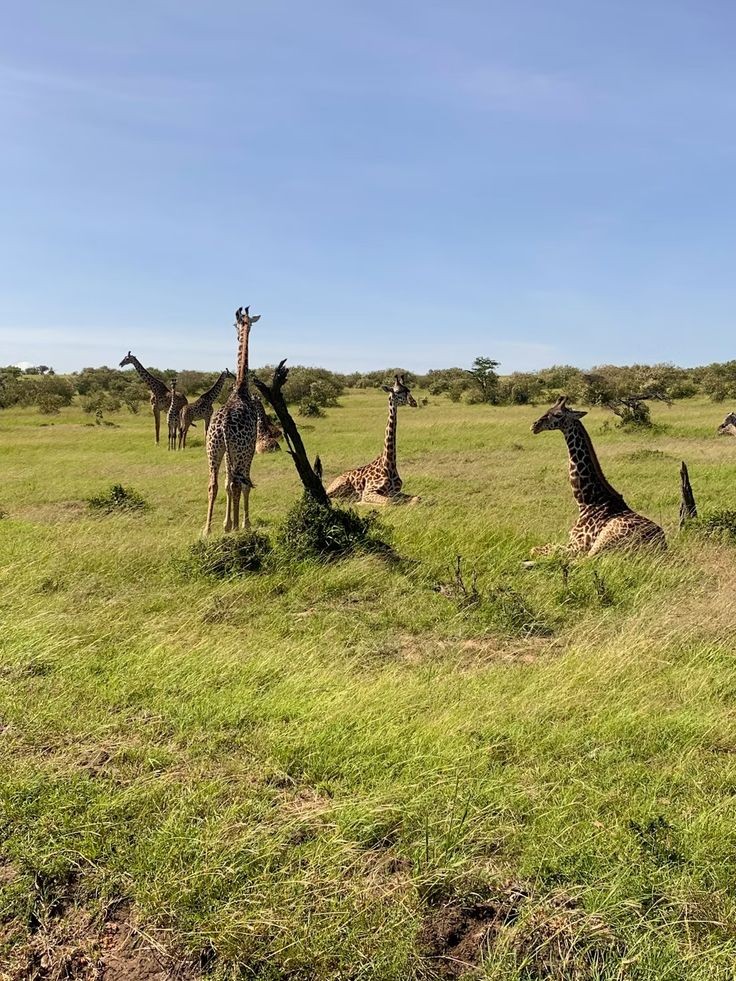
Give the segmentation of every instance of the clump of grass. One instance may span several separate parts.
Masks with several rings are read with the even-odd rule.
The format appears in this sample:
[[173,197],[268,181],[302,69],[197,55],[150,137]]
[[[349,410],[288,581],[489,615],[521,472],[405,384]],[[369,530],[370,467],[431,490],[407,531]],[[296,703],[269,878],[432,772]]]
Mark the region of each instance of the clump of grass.
[[197,541],[190,546],[186,569],[197,575],[214,578],[231,578],[260,570],[272,549],[271,542],[267,536],[251,531],[244,531],[214,539]]
[[699,520],[696,525],[702,533],[708,536],[722,539],[731,543],[736,542],[736,510],[724,509],[712,512]]
[[449,581],[435,584],[434,590],[454,601],[460,610],[474,609],[485,614],[496,628],[508,633],[526,636],[549,636],[553,631],[541,615],[534,610],[520,592],[507,584],[499,583],[482,592],[478,588],[477,574],[474,569],[469,580],[462,571],[462,556],[457,556],[452,570],[453,578]]
[[386,530],[375,514],[360,515],[356,510],[325,506],[306,494],[289,509],[279,534],[279,544],[283,553],[296,559],[314,557],[330,560],[358,551],[388,551],[389,547],[384,539]]
[[89,499],[87,504],[92,511],[108,514],[119,512],[139,511],[147,509],[148,505],[142,495],[130,488],[126,488],[119,484],[114,484],[107,491]]

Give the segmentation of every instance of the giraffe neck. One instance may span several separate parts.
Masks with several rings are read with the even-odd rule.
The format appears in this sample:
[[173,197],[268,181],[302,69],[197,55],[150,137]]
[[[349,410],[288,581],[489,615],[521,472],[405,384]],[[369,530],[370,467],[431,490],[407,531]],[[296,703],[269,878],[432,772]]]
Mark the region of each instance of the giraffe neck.
[[214,384],[200,397],[199,401],[202,403],[213,403],[214,401],[219,395],[224,385],[225,380],[227,376],[227,372],[222,372]]
[[626,506],[622,496],[609,484],[603,473],[589,435],[580,420],[572,420],[563,431],[569,451],[569,475],[574,498],[581,509],[586,507],[612,505],[617,507]]
[[241,398],[249,398],[248,378],[249,358],[249,351],[248,353],[249,342],[250,324],[246,324],[241,330],[238,354],[237,373],[234,388],[234,392]]
[[397,406],[393,396],[389,396],[388,415],[382,459],[382,463],[386,469],[396,470],[396,439],[397,417]]
[[147,386],[153,395],[160,397],[169,396],[170,392],[164,382],[157,378],[147,371],[137,358],[131,357],[134,368],[142,380]]

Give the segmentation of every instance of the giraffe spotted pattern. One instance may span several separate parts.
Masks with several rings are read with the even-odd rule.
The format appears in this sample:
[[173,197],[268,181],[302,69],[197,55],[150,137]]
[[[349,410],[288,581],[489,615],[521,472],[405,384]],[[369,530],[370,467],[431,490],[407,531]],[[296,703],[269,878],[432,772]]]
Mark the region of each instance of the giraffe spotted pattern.
[[187,433],[190,427],[198,420],[204,420],[205,438],[207,433],[214,410],[214,403],[220,394],[227,378],[236,377],[226,368],[219,376],[215,383],[194,402],[186,405],[180,410],[179,437],[179,448],[183,450],[186,446]]
[[[547,430],[560,430],[565,437],[569,455],[569,475],[574,497],[579,507],[579,517],[571,531],[568,544],[564,550],[575,555],[595,555],[605,550],[651,546],[666,547],[665,533],[656,523],[632,510],[604,476],[590,437],[580,420],[588,413],[569,408],[563,396],[530,427],[534,435]],[[532,555],[545,555],[560,550],[560,546],[548,545],[533,550]]]
[[225,405],[217,411],[213,417],[207,433],[206,446],[209,470],[209,493],[208,508],[204,534],[208,535],[211,529],[214,507],[218,492],[218,476],[221,463],[225,458],[227,502],[224,528],[226,532],[238,528],[241,492],[243,500],[243,529],[250,527],[249,510],[249,494],[253,485],[250,476],[250,469],[255,450],[257,427],[257,411],[248,388],[248,351],[250,328],[259,319],[259,315],[250,316],[248,307],[236,310],[236,327],[239,345],[237,374],[233,390]]
[[389,396],[388,403],[388,418],[382,454],[372,462],[362,467],[347,471],[334,480],[327,488],[327,495],[334,499],[343,499],[380,505],[408,500],[408,495],[401,495],[402,480],[398,472],[396,461],[396,444],[397,410],[400,405],[418,406],[404,382],[404,376],[396,375],[393,387],[382,386]]

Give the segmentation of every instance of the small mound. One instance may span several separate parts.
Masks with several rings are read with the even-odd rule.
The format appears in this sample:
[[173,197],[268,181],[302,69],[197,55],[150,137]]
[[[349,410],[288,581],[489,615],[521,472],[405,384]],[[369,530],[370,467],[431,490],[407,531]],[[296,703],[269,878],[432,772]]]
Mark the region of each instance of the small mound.
[[432,959],[439,976],[446,978],[457,978],[478,966],[484,953],[494,941],[502,928],[515,922],[520,914],[520,909],[526,898],[525,894],[510,888],[489,899],[477,897],[469,901],[451,899],[430,912],[425,919],[419,934],[419,945],[425,955]]
[[148,506],[142,495],[130,488],[126,488],[119,484],[113,484],[108,491],[88,499],[88,507],[93,511],[100,513],[110,514],[118,512],[129,512],[145,510]]
[[353,509],[325,506],[306,494],[288,512],[279,535],[279,544],[283,551],[294,558],[316,557],[329,560],[357,551],[391,551],[381,536],[386,532],[375,514],[360,515]]
[[710,537],[719,538],[730,543],[736,541],[736,510],[731,510],[726,509],[712,512],[699,520],[696,525],[702,533]]
[[265,536],[249,530],[224,536],[218,539],[196,541],[189,550],[188,570],[200,576],[219,578],[229,578],[259,571],[271,549],[270,540]]

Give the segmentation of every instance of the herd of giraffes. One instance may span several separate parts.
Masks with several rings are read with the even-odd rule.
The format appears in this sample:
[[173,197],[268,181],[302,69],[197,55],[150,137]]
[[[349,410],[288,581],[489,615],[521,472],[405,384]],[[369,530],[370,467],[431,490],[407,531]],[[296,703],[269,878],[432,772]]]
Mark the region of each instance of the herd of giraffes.
[[[235,315],[238,346],[236,375],[225,369],[212,386],[191,404],[176,388],[175,379],[170,389],[161,379],[151,374],[129,350],[119,366],[132,365],[149,390],[155,428],[155,441],[159,444],[161,412],[166,412],[169,449],[185,449],[188,429],[199,420],[203,420],[209,472],[208,504],[204,535],[210,534],[217,493],[220,466],[225,459],[227,500],[224,531],[250,527],[249,500],[251,486],[250,470],[254,454],[278,450],[282,431],[269,420],[261,400],[249,390],[249,340],[251,328],[261,317],[250,314],[249,307],[239,307]],[[561,430],[568,448],[570,482],[579,513],[566,545],[552,544],[532,549],[532,557],[562,552],[574,556],[596,555],[605,550],[646,546],[666,548],[664,530],[652,520],[632,510],[605,477],[589,435],[581,420],[587,413],[570,407],[563,395],[530,427],[533,434],[549,430]],[[392,387],[382,386],[388,397],[388,417],[382,453],[372,462],[339,475],[326,489],[329,498],[378,505],[417,502],[419,498],[403,494],[396,458],[397,415],[399,406],[418,406],[402,375],[396,375]],[[233,388],[225,404],[216,411],[213,406],[228,378],[234,378]],[[718,433],[736,435],[736,414],[729,414],[719,428]],[[239,515],[242,496],[242,522]]]

